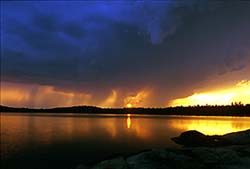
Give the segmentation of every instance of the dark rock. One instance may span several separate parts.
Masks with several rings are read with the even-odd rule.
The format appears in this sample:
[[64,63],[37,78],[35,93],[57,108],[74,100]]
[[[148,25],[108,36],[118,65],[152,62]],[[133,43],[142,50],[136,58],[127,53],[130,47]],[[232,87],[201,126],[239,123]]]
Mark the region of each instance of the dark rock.
[[225,141],[231,144],[240,145],[249,144],[250,146],[250,129],[248,130],[238,132],[234,132],[232,133],[226,134],[222,136]]
[[216,135],[210,136],[205,135],[197,131],[194,130],[188,131],[181,133],[182,134],[178,137],[175,137],[171,139],[176,143],[179,144],[186,146],[219,146],[238,145],[243,145],[250,144],[250,130],[243,131],[239,132],[231,133],[224,135],[220,136]]
[[75,168],[78,169],[90,169],[90,167],[85,165],[79,165]]
[[153,151],[149,151],[137,154],[128,158],[127,161],[128,164],[130,169],[180,169],[178,168],[185,169],[194,169],[192,168],[199,169],[203,169],[204,165],[199,163],[199,162],[193,160],[193,158],[186,155],[182,152],[178,151],[162,150],[151,150]]
[[178,137],[171,138],[175,143],[187,146],[216,146],[224,144],[224,141],[222,137],[220,136],[214,135],[216,136],[207,136],[197,131],[193,130],[189,131],[188,131],[181,133],[182,134]]
[[249,146],[226,146],[224,147],[196,147],[190,148],[188,149],[192,152],[188,155],[192,156],[195,161],[199,161],[202,165],[203,164],[209,168],[214,168],[223,169],[234,168],[245,169],[249,168],[250,164],[250,154],[246,151],[243,150],[249,148]]
[[219,148],[217,149],[216,150],[216,154],[219,158],[220,159],[220,163],[227,164],[235,164],[239,162],[240,161],[240,157],[237,151],[232,150],[234,149],[224,148]]
[[93,167],[90,169],[128,169],[128,167],[127,163],[123,157],[119,157],[112,159],[103,161],[97,164]]
[[[211,169],[209,168],[218,169],[249,169],[250,163],[250,130],[226,134],[221,136],[213,135],[215,136],[207,136],[195,130],[182,133],[179,137],[172,138],[172,140],[179,144],[186,145],[188,146],[181,149],[170,150],[162,149],[158,150],[156,149],[142,152],[131,156],[125,159],[123,157],[119,157],[103,161],[95,165],[90,169]],[[84,166],[78,166],[77,169],[89,169],[88,167]]]
[[127,163],[129,164],[129,168],[134,169],[153,169],[151,168],[158,169],[168,169],[170,164],[167,165],[165,162],[166,162],[166,152],[165,154],[164,150],[160,151],[155,151],[149,151],[145,152],[132,156],[127,159]]
[[[90,169],[212,169],[249,169],[250,163],[250,145],[232,145],[234,146],[212,147],[185,147],[181,149],[170,150],[164,149],[156,150],[158,149],[147,151],[131,156],[126,159],[119,157],[103,161],[95,165]],[[85,169],[84,166],[78,166],[79,169]]]
[[218,155],[216,153],[215,149],[211,148],[203,147],[199,147],[201,148],[195,148],[192,150],[192,154],[194,158],[203,163],[207,165],[208,164],[215,164],[219,163],[220,159]]
[[192,149],[192,156],[196,159],[205,164],[234,164],[239,162],[240,161],[240,157],[237,151],[236,151],[229,147],[212,148],[208,147],[198,147]]

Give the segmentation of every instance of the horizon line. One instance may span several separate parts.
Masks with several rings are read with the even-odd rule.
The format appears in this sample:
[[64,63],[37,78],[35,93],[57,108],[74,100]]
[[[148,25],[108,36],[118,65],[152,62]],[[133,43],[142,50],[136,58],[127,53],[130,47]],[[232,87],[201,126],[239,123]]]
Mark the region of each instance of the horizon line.
[[148,109],[156,109],[173,108],[178,108],[183,107],[181,108],[198,107],[218,107],[235,106],[250,106],[250,103],[244,104],[243,104],[240,102],[236,102],[234,103],[222,105],[214,105],[210,104],[202,105],[197,104],[197,105],[188,105],[182,106],[184,105],[175,106],[157,107],[125,107],[104,107],[92,105],[78,105],[55,107],[22,107],[17,107],[13,106],[5,105],[0,104],[0,107],[14,108],[21,109],[49,109],[66,108],[84,107],[89,107],[103,109],[141,109],[139,108]]

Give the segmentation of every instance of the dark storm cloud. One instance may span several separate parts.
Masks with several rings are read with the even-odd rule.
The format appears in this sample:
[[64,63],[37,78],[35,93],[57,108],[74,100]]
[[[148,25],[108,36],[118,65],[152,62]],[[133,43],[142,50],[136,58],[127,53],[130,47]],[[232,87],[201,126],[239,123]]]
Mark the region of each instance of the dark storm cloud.
[[135,2],[106,3],[100,2],[96,3],[78,2],[7,2],[3,3],[2,50],[1,61],[2,66],[1,79],[8,81],[13,81],[51,85],[57,88],[77,91],[81,90],[92,92],[98,90],[104,93],[114,88],[124,88],[128,90],[138,89],[147,86],[153,87],[156,93],[163,93],[156,96],[155,103],[161,105],[166,100],[180,95],[203,82],[209,77],[215,74],[225,74],[232,71],[238,71],[249,69],[250,59],[250,53],[249,49],[250,43],[250,4],[246,2],[230,3],[225,3],[198,1],[169,1],[167,2]]
[[64,29],[64,33],[68,35],[69,36],[74,37],[72,38],[76,38],[78,39],[83,38],[84,34],[84,29],[76,22],[68,22],[67,24],[66,22]]
[[45,31],[51,32],[55,32],[59,30],[60,23],[58,23],[58,19],[55,16],[46,14],[35,14],[33,18],[33,23],[34,21],[33,25],[38,27]]

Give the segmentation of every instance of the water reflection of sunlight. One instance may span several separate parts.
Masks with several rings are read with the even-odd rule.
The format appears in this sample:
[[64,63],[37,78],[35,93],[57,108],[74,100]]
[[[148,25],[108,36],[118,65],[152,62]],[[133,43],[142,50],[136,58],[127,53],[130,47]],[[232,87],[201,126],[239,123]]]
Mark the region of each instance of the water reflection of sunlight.
[[[226,119],[228,118],[222,119],[213,119],[215,120],[209,119],[197,119],[193,118],[195,119],[190,120],[192,119],[179,120],[175,122],[172,123],[172,125],[175,129],[176,128],[183,130],[196,130],[203,133],[207,135],[216,135],[214,134],[222,135],[227,133],[234,132],[242,130],[245,130],[250,128],[250,124],[246,118],[244,121],[244,118],[239,119],[233,118],[235,119]],[[234,124],[235,120],[238,121],[236,120],[240,121],[240,123]]]
[[131,126],[131,117],[130,116],[132,115],[128,114],[127,115],[127,128],[129,129]]
[[207,135],[220,134],[243,130],[250,128],[250,117],[217,117],[213,116],[209,117],[189,116],[156,116],[134,115],[130,114],[122,115],[90,115],[80,116],[74,115],[69,117],[62,115],[49,116],[48,114],[42,116],[38,114],[34,115],[26,114],[19,115],[1,114],[0,118],[1,124],[1,145],[5,146],[1,153],[6,154],[10,151],[14,152],[27,145],[33,144],[48,145],[56,143],[61,141],[66,142],[70,142],[76,140],[83,140],[83,142],[103,140],[110,143],[127,143],[126,139],[137,142],[142,142],[152,144],[172,145],[170,138],[178,135],[187,130],[197,130]]

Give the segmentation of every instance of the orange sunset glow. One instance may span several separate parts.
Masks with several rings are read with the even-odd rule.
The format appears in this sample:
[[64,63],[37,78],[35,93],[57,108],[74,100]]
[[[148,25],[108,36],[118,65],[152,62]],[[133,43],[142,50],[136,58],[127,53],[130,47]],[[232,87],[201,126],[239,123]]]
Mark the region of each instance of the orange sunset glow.
[[193,169],[208,168],[233,169],[248,169],[250,158],[247,151],[250,141],[250,1],[199,0],[121,1],[37,1],[15,1],[2,0],[1,7],[0,105],[0,115],[1,169],[72,169],[117,168],[142,169],[146,168]]
[[130,108],[134,106],[130,103],[129,103],[125,105],[127,106],[125,107]]
[[201,93],[196,93],[192,95],[185,98],[175,99],[177,100],[172,101],[171,106],[181,106],[208,105],[229,105],[236,102],[236,103],[249,104],[250,102],[250,82],[245,80],[243,80],[236,85],[230,88],[223,89],[214,91],[210,91]]
[[[128,108],[137,107],[152,107],[150,101],[152,101],[151,97],[152,91],[144,89],[139,91],[133,95],[124,93],[122,95],[121,91],[113,89],[103,100],[96,101],[94,95],[90,93],[77,92],[72,92],[60,91],[50,86],[27,85],[23,84],[9,83],[2,83],[1,88],[1,104],[4,105],[18,107],[54,107],[59,106],[88,105],[93,105],[101,107],[124,107]],[[183,106],[206,105],[229,105],[235,102],[245,104],[250,104],[250,82],[246,80],[242,80],[235,85],[234,86],[221,89],[205,91],[204,92],[196,93],[190,96],[173,100],[167,106]]]
[[91,105],[101,107],[125,107],[129,108],[136,107],[146,107],[150,105],[150,90],[144,89],[138,91],[126,93],[119,90],[113,89],[106,95],[101,98],[103,99],[96,99],[96,94],[80,92],[73,92],[58,90],[52,86],[48,86],[28,84],[11,83],[7,82],[8,83],[1,83],[1,105],[11,106],[16,107],[35,107],[33,108],[42,107],[53,107],[64,106],[87,105]]

